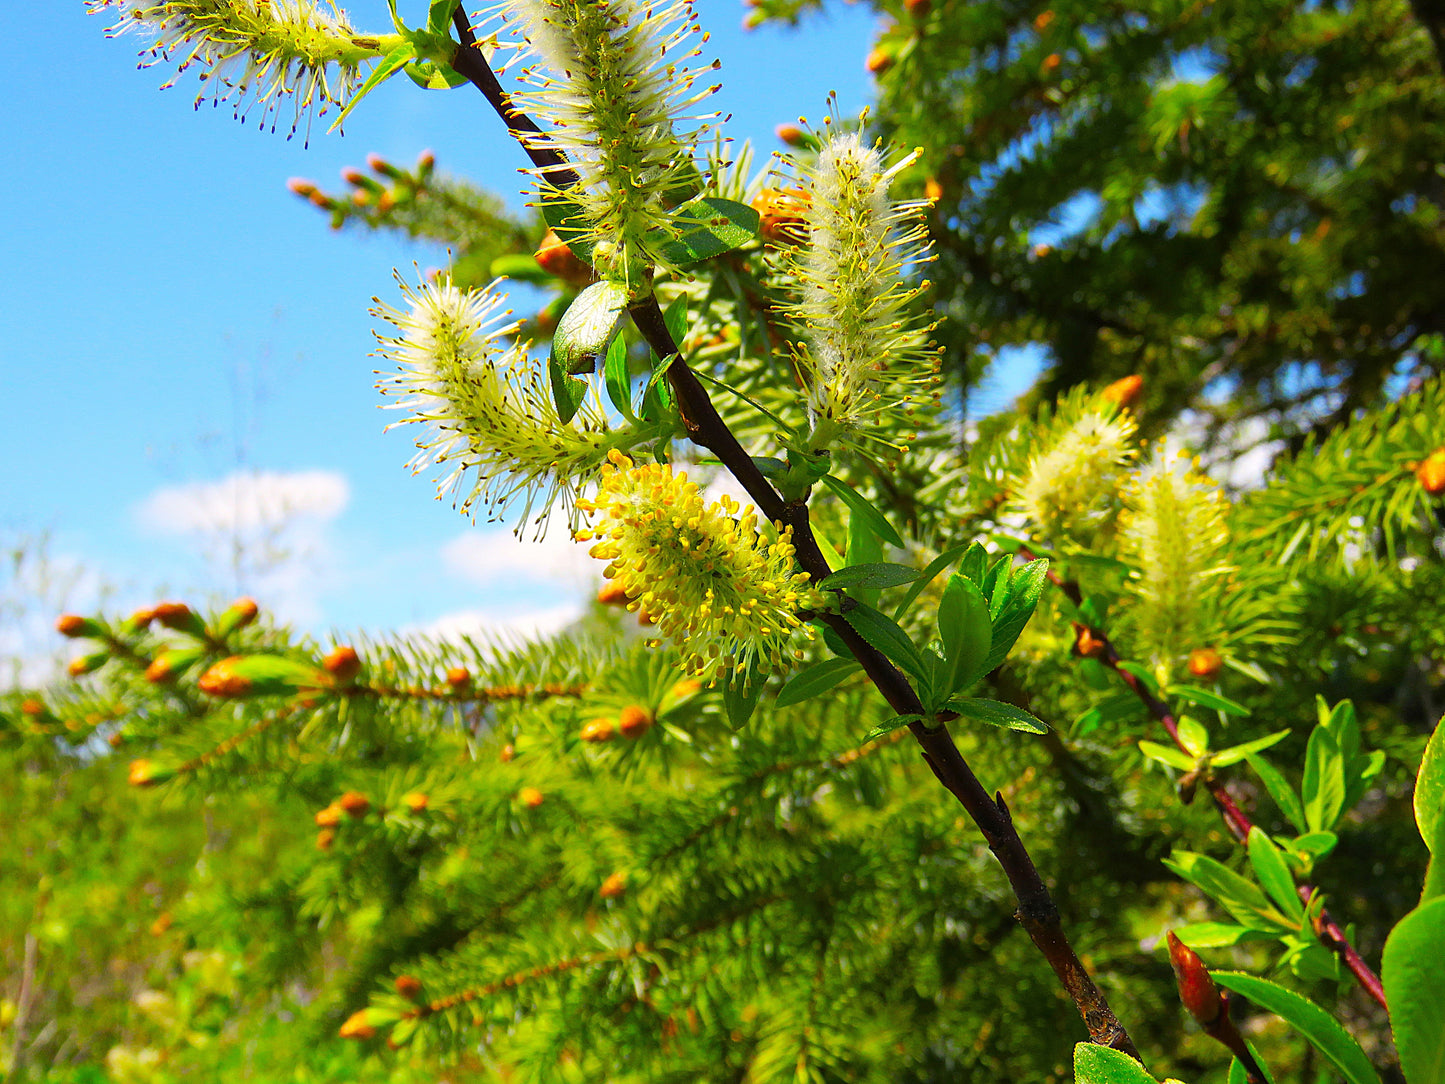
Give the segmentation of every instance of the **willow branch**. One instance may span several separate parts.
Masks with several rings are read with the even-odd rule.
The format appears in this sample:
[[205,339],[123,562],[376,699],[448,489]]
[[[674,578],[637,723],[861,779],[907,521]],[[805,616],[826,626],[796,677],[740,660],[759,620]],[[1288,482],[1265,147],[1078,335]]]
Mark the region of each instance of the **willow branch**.
[[[1095,659],[1116,672],[1164,729],[1177,748],[1191,756],[1195,755],[1180,737],[1176,717],[1167,704],[1150,690],[1138,676],[1121,666],[1123,659],[1106,633],[1096,627],[1079,625],[1081,640],[1087,635],[1088,647],[1082,651],[1076,641],[1076,651],[1082,656]],[[1380,979],[1350,942],[1344,930],[1326,911],[1322,911],[1314,929],[1322,944],[1337,955],[1363,990],[1383,1008],[1387,1008],[1383,987]],[[1223,782],[1210,774],[1200,780],[1209,792],[1227,827],[1238,843],[1245,843],[1254,825],[1227,790]],[[1078,585],[1061,577],[1051,568],[1046,575],[1077,607],[1082,601]],[[1297,887],[1301,897],[1306,903],[1317,890],[1313,885],[1301,881]],[[1026,548],[1020,548],[1020,555],[1032,556]]]
[[[1134,1044],[1069,943],[1056,907],[1016,829],[1002,796],[991,797],[963,758],[944,724],[927,727],[919,722],[909,726],[931,770],[977,824],[1006,875],[1018,901],[1017,918],[1072,998],[1093,1042],[1139,1056]],[[654,295],[635,303],[628,311],[640,334],[660,358],[671,358],[666,374],[690,439],[716,455],[768,518],[791,528],[797,561],[815,583],[832,573],[812,531],[806,500],[786,501],[772,486],[720,416],[701,382],[687,365],[664,320]],[[575,183],[575,173],[555,160],[538,161],[539,151],[527,134],[539,131],[534,124],[516,111],[500,90],[472,35],[460,8],[454,17],[463,42],[453,66],[479,87],[536,165],[558,187],[565,167]],[[822,618],[840,637],[897,714],[927,715],[914,687],[888,659],[865,641],[840,614],[823,614]]]

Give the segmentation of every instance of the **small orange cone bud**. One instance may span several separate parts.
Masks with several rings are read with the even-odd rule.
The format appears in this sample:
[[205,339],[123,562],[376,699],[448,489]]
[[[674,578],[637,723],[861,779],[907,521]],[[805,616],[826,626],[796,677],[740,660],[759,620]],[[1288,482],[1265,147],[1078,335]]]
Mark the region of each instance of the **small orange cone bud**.
[[319,827],[333,827],[340,822],[343,812],[342,808],[339,804],[333,803],[317,812],[314,817],[315,824]]
[[932,203],[937,203],[942,199],[943,193],[943,189],[941,184],[936,178],[930,177],[925,180],[925,196]]
[[216,619],[216,633],[222,637],[253,623],[258,615],[260,609],[254,599],[244,596],[236,601]]
[[775,127],[775,136],[786,145],[796,148],[803,148],[806,144],[808,136],[804,130],[795,124],[780,124]]
[[1046,72],[1052,72],[1058,69],[1062,62],[1061,56],[1057,53],[1052,53],[1045,57],[1041,65],[1041,71]]
[[638,705],[628,705],[622,709],[619,718],[619,730],[626,738],[635,739],[643,735],[653,725],[654,719],[650,712]]
[[679,701],[697,694],[702,688],[701,682],[696,679],[686,678],[675,683],[670,692],[671,696]]
[[1207,1029],[1217,1021],[1224,1007],[1221,996],[1201,958],[1182,943],[1171,930],[1168,935],[1168,947],[1180,997],[1186,1008],[1198,1023]]
[[893,50],[880,46],[873,49],[868,55],[865,61],[865,66],[868,72],[878,75],[883,73],[894,64],[895,56]]
[[343,645],[337,647],[322,659],[322,666],[339,684],[348,684],[354,681],[361,671],[361,662],[355,650],[349,646]]
[[118,748],[125,740],[125,735],[122,731],[117,731],[108,736],[107,741],[112,748]]
[[1132,410],[1141,397],[1144,386],[1143,378],[1135,373],[1110,383],[1100,394],[1102,399],[1115,404],[1125,410]]
[[154,619],[167,628],[197,636],[204,635],[204,624],[186,604],[177,602],[162,602],[154,608]]
[[1046,10],[1037,15],[1034,21],[1034,26],[1037,31],[1041,32],[1047,29],[1055,19],[1055,13],[1051,10]]
[[63,614],[56,621],[56,630],[68,638],[97,638],[103,631],[98,623],[94,621],[75,614]]
[[507,743],[501,750],[499,754],[499,760],[503,763],[510,763],[516,756],[515,748],[511,743]]
[[148,666],[144,675],[152,684],[165,684],[175,680],[178,676],[200,659],[202,652],[198,649],[169,648],[161,652]]
[[1076,639],[1073,650],[1076,655],[1086,658],[1098,658],[1105,653],[1107,642],[1101,638],[1086,626],[1075,623]]
[[410,792],[403,796],[402,802],[412,813],[419,813],[427,809],[429,804],[429,798],[427,794],[419,792]]
[[413,976],[404,974],[395,978],[394,987],[398,994],[407,999],[414,1001],[422,988],[421,981]]
[[368,1021],[368,1014],[366,1010],[362,1010],[355,1013],[346,1020],[339,1030],[339,1037],[360,1040],[367,1040],[373,1038],[376,1033],[376,1028]]
[[371,807],[370,799],[364,794],[358,791],[347,791],[335,803],[350,816],[357,819],[364,817]]
[[528,808],[534,809],[540,806],[544,802],[545,798],[541,791],[533,787],[528,786],[520,789],[517,795],[518,801]]
[[166,781],[176,775],[174,770],[158,766],[148,759],[139,759],[131,762],[128,775],[128,782],[134,786],[147,786]]
[[1223,660],[1219,653],[1211,648],[1194,649],[1190,654],[1188,664],[1188,671],[1194,677],[1204,679],[1211,679],[1218,675],[1223,665]]
[[811,202],[811,194],[802,188],[777,189],[765,188],[751,201],[751,205],[760,215],[760,235],[765,241],[775,245],[795,245],[804,243],[807,239],[806,214]]
[[605,899],[613,899],[622,896],[626,889],[626,875],[621,871],[610,874],[604,881],[599,890],[599,895]]
[[309,199],[317,190],[315,183],[307,179],[292,176],[286,183],[286,187],[294,194]]
[[226,698],[233,698],[242,696],[249,692],[253,683],[249,678],[237,672],[234,665],[240,661],[240,657],[234,656],[213,664],[200,678],[198,684],[200,689],[209,695]]
[[570,247],[552,230],[548,230],[534,256],[537,262],[544,270],[573,286],[583,286],[590,282],[593,276],[591,268],[574,254]]
[[922,20],[931,12],[931,0],[904,0],[904,6],[909,16],[916,20]]
[[102,651],[84,655],[72,660],[68,665],[68,672],[73,677],[80,677],[91,673],[100,668],[109,658],[109,652]]
[[152,936],[158,937],[162,935],[170,929],[173,923],[173,917],[170,912],[166,911],[161,913],[150,926],[150,932]]
[[140,631],[148,628],[155,618],[155,608],[143,607],[133,612],[126,622],[134,631]]
[[628,598],[620,583],[615,580],[607,582],[598,593],[597,600],[600,604],[626,606]]
[[38,717],[46,714],[46,709],[44,703],[38,699],[32,697],[24,700],[21,705],[21,712],[26,715],[33,717]]
[[1415,472],[1419,484],[1432,496],[1438,496],[1445,492],[1445,446],[1434,451],[1417,465]]
[[616,733],[616,725],[611,718],[600,717],[585,723],[579,734],[580,740],[595,743],[606,742],[612,739]]
[[323,851],[329,851],[333,846],[337,833],[335,827],[326,827],[317,833],[316,844],[317,849]]
[[1042,243],[1034,246],[1032,250],[1032,254],[1035,259],[1041,259],[1047,257],[1052,251],[1052,246]]
[[468,669],[464,667],[454,667],[447,670],[445,677],[447,684],[456,690],[463,689],[471,683],[471,675]]

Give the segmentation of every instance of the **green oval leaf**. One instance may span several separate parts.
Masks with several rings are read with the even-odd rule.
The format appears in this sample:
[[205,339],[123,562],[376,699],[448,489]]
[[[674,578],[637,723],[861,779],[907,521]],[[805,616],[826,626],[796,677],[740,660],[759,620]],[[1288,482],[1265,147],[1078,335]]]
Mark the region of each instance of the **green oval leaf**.
[[552,356],[569,376],[595,371],[598,360],[604,356],[616,336],[626,312],[628,296],[626,287],[617,282],[603,281],[588,286],[576,297],[563,315],[553,336]]
[[1228,766],[1239,762],[1251,755],[1270,747],[1289,736],[1290,732],[1286,730],[1219,751],[1211,759],[1216,767]]
[[[1353,1084],[1379,1084],[1379,1078],[1360,1046],[1325,1010],[1302,996],[1262,978],[1238,972],[1218,971],[1210,973],[1218,985],[1248,998],[1261,1007],[1278,1015],[1298,1031]],[[1412,1079],[1410,1084],[1422,1084]]]
[[1305,833],[1308,828],[1303,805],[1292,787],[1279,770],[1259,756],[1249,753],[1245,759],[1260,777],[1269,793],[1281,811],[1298,832]]
[[1205,689],[1189,685],[1170,685],[1166,696],[1200,706],[1210,708],[1232,715],[1247,716],[1251,713],[1249,709],[1235,701]]
[[834,572],[819,582],[818,586],[824,588],[867,588],[876,589],[892,587],[911,582],[919,576],[918,570],[902,564],[881,562],[854,565]]
[[1437,898],[1416,908],[1397,924],[1386,942],[1382,962],[1382,978],[1390,1011],[1390,1022],[1403,1073],[1409,1084],[1445,1084],[1445,986],[1440,977],[1440,961],[1445,958],[1445,898]]
[[924,717],[916,714],[908,714],[906,715],[896,715],[888,719],[869,730],[862,739],[862,743],[873,741],[904,727],[909,726],[916,722],[922,722]]
[[843,615],[847,621],[864,640],[895,664],[921,682],[927,682],[929,676],[922,657],[906,632],[888,617],[872,607],[859,603]]
[[955,572],[947,582],[937,612],[938,629],[948,664],[944,687],[935,691],[946,696],[966,688],[985,673],[983,667],[990,654],[992,634],[988,603],[974,582]]
[[876,534],[885,541],[895,546],[902,547],[903,543],[897,532],[882,514],[858,492],[846,483],[830,475],[824,475],[820,480],[836,493],[857,514],[863,516]]
[[792,706],[828,690],[862,669],[853,659],[836,658],[822,661],[807,668],[792,677],[784,686],[776,698],[775,706],[780,708]]
[[1195,769],[1197,763],[1196,759],[1179,749],[1146,740],[1138,741],[1139,750],[1150,759],[1184,771],[1189,771]]
[[1039,734],[1047,733],[1048,726],[1026,711],[1011,704],[980,698],[956,698],[948,701],[945,706],[950,710],[957,712],[960,718],[1017,731]]
[[631,385],[627,362],[627,348],[624,336],[618,335],[613,340],[608,350],[604,366],[604,382],[610,400],[630,423],[637,424],[637,419],[633,410],[631,398]]
[[747,244],[757,236],[760,220],[759,212],[746,204],[713,196],[704,196],[686,203],[675,210],[669,231],[654,231],[649,237],[665,260],[679,269],[684,269]]
[[1294,880],[1280,850],[1258,826],[1252,826],[1247,839],[1247,848],[1251,864],[1262,887],[1286,915],[1298,922],[1303,922],[1304,908],[1297,892]]
[[1148,1073],[1138,1061],[1124,1053],[1102,1045],[1081,1042],[1075,1046],[1073,1059],[1076,1084],[1158,1084],[1157,1080]]
[[1427,846],[1433,850],[1445,806],[1445,718],[1441,719],[1427,744],[1416,780],[1413,804],[1418,827]]

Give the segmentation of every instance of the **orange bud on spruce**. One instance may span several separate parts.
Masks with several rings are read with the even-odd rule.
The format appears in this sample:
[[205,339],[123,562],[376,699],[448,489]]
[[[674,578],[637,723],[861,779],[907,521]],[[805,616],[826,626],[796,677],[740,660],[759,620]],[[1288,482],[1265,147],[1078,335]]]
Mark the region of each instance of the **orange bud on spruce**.
[[499,760],[503,763],[509,763],[514,759],[516,754],[514,745],[507,743],[502,749],[499,754]]
[[638,705],[628,705],[622,709],[619,718],[619,730],[626,738],[635,739],[643,735],[653,725],[654,719],[650,712]]
[[361,662],[354,648],[344,645],[340,645],[322,659],[322,667],[340,684],[348,684],[354,681],[361,671]]
[[764,241],[777,245],[800,245],[807,239],[806,214],[811,202],[811,193],[800,188],[775,189],[766,187],[751,201],[751,205],[760,215],[759,232]]
[[237,600],[217,618],[215,625],[216,635],[223,637],[253,623],[258,615],[260,609],[253,598],[244,597]]
[[1076,655],[1086,658],[1098,658],[1105,653],[1107,642],[1096,635],[1093,630],[1083,625],[1075,623],[1076,639],[1073,650]]
[[342,808],[335,802],[317,812],[314,817],[315,824],[319,827],[333,827],[340,822],[343,812]]
[[446,682],[455,690],[463,689],[471,683],[471,675],[468,669],[464,667],[454,667],[448,669],[445,676]]
[[154,921],[150,927],[150,932],[152,936],[159,937],[169,930],[173,923],[173,917],[170,912],[166,911],[161,913]]
[[580,739],[587,742],[598,743],[610,741],[616,735],[616,724],[611,718],[600,717],[585,723],[579,734]]
[[570,248],[553,230],[549,230],[534,255],[537,262],[544,270],[573,286],[582,286],[588,284],[593,277],[592,269],[573,252]]
[[370,799],[365,794],[358,791],[347,791],[335,803],[350,816],[357,819],[364,817],[371,807]]
[[620,583],[615,580],[606,582],[596,597],[598,602],[605,605],[613,605],[626,606],[628,598]]
[[893,65],[895,58],[893,50],[880,46],[874,48],[868,55],[865,61],[865,66],[868,72],[875,75],[880,75]]
[[67,668],[70,675],[77,678],[91,673],[100,668],[109,658],[109,652],[101,651],[77,657],[70,662]]
[[408,1000],[415,1000],[422,988],[422,983],[412,975],[401,975],[394,980],[394,987],[397,993]]
[[373,1038],[376,1033],[376,1028],[369,1022],[367,1010],[362,1010],[353,1014],[345,1021],[339,1030],[339,1037],[360,1040],[367,1040]]
[[174,770],[158,766],[148,759],[136,759],[129,764],[128,781],[133,786],[148,786],[163,782],[171,778],[176,774]]
[[909,16],[916,20],[920,20],[927,17],[931,10],[931,0],[904,0],[904,6]]
[[184,603],[176,602],[162,602],[153,609],[154,619],[164,627],[198,636],[204,635],[204,625],[200,618]]
[[318,850],[325,851],[329,851],[334,843],[337,833],[335,827],[327,827],[318,832],[316,840],[316,846]]
[[1223,659],[1217,651],[1211,648],[1200,648],[1191,651],[1188,663],[1188,672],[1194,677],[1204,679],[1211,679],[1217,676],[1223,666]]
[[251,680],[234,670],[234,664],[240,661],[240,657],[233,657],[214,663],[200,678],[198,684],[200,689],[209,695],[227,698],[241,697],[250,690],[252,685]]
[[1045,57],[1041,65],[1041,71],[1046,72],[1052,72],[1059,68],[1062,62],[1061,56],[1057,53],[1052,53]]
[[1445,447],[1436,450],[1418,464],[1415,470],[1416,479],[1430,496],[1438,496],[1445,492]]
[[1037,32],[1041,32],[1047,29],[1055,19],[1055,13],[1051,10],[1046,10],[1037,15],[1034,21],[1034,26]]
[[599,895],[605,899],[614,899],[623,895],[626,889],[626,876],[622,871],[611,873],[604,881],[599,890]]
[[318,191],[315,183],[307,179],[298,177],[292,177],[287,180],[286,187],[294,194],[303,198],[309,199]]
[[543,804],[545,797],[541,791],[533,787],[528,786],[520,789],[516,797],[525,807],[534,809]]
[[93,638],[99,635],[101,631],[97,622],[75,614],[63,614],[57,619],[55,627],[59,633],[68,638],[78,638],[82,637]]
[[1115,404],[1125,410],[1132,410],[1142,395],[1144,384],[1143,378],[1135,373],[1110,383],[1100,394],[1102,399]]
[[427,794],[419,792],[412,792],[405,794],[402,798],[402,802],[412,813],[419,813],[427,809],[429,802],[429,798]]
[[1216,1023],[1225,1008],[1222,998],[1201,958],[1171,931],[1167,934],[1171,964],[1175,972],[1177,986],[1181,1000],[1194,1019],[1207,1030]]
[[38,717],[46,714],[46,709],[44,703],[38,699],[32,697],[24,700],[21,705],[21,713],[33,717]]

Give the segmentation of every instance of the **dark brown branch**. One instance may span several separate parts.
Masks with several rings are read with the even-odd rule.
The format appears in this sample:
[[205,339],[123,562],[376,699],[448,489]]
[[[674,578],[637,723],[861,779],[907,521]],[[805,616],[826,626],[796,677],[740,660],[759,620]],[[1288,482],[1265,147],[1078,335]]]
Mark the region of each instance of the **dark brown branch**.
[[[931,728],[917,722],[910,727],[932,772],[975,821],[1010,882],[1019,903],[1016,917],[1055,972],[1077,1008],[1092,1041],[1140,1057],[1135,1046],[1069,943],[1054,903],[1016,829],[1001,796],[992,799],[967,764],[943,723]],[[787,501],[775,490],[724,422],[698,378],[686,364],[666,325],[654,295],[631,306],[629,316],[659,358],[673,358],[666,373],[690,439],[714,453],[769,518],[790,528],[798,562],[816,583],[832,572],[812,532],[805,500]],[[476,45],[465,15],[458,9],[454,18],[462,41],[453,66],[481,90],[540,170],[559,188],[575,182],[577,176],[560,156],[538,160],[541,151],[527,134],[539,132],[536,125],[513,108]],[[822,618],[839,635],[893,709],[900,714],[926,714],[914,688],[887,658],[865,641],[842,616],[829,613]]]
[[[1079,654],[1095,659],[1118,674],[1166,731],[1177,748],[1190,755],[1195,755],[1182,740],[1178,732],[1177,720],[1169,706],[1152,692],[1139,677],[1120,665],[1123,661],[1114,644],[1102,630],[1075,624],[1080,636],[1075,647]],[[1344,929],[1324,910],[1314,928],[1322,944],[1339,957],[1364,991],[1383,1008],[1387,1008],[1383,987],[1379,978],[1349,941]],[[1207,774],[1203,781],[1231,833],[1239,843],[1245,843],[1254,825],[1228,792],[1223,782]],[[1077,584],[1063,579],[1051,568],[1047,577],[1078,607],[1083,599]],[[1317,889],[1302,881],[1298,886],[1299,895],[1307,902]],[[1033,556],[1026,548],[1019,548],[1020,555]],[[1087,650],[1078,649],[1087,640]]]

